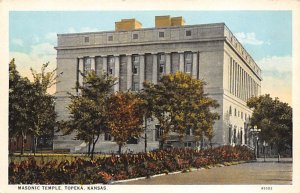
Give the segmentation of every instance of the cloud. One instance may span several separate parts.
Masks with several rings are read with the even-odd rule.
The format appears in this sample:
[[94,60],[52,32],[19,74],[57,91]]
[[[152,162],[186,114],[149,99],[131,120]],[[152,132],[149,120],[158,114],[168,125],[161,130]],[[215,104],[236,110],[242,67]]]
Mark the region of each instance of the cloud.
[[292,57],[290,56],[270,56],[257,61],[262,70],[262,79],[263,77],[262,86],[262,94],[268,93],[269,94],[273,97],[277,97],[281,100],[290,104],[291,106],[292,102]]
[[265,43],[264,41],[260,40],[259,41],[256,37],[256,34],[253,32],[249,33],[239,32],[234,34],[239,41],[243,44],[257,45],[261,45]]
[[[17,52],[11,52],[10,55],[10,59],[15,58],[16,66],[17,64],[17,69],[20,73],[23,76],[28,77],[32,81],[32,77],[30,69],[31,67],[39,73],[43,63],[49,62],[48,71],[54,70],[56,67],[56,52],[53,45],[49,43],[40,43],[42,44],[37,44],[30,46],[31,50],[29,53]],[[55,91],[55,86],[48,90],[49,93],[54,93]]]
[[55,32],[49,32],[51,33],[47,33],[45,36],[45,39],[50,43],[56,43],[57,41],[57,33]]
[[24,46],[24,44],[23,40],[18,38],[14,38],[13,40],[12,38],[12,44],[22,47]]
[[69,29],[68,27],[67,33],[74,33],[89,32],[94,32],[103,31],[99,29],[98,28],[90,27],[83,27],[79,29],[79,30],[72,27],[70,27]]

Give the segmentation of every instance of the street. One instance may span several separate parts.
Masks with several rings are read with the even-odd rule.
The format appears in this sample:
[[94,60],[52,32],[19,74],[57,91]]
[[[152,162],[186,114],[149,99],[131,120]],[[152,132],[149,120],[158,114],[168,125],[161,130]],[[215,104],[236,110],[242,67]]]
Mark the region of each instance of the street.
[[205,169],[184,173],[160,176],[147,179],[125,182],[120,184],[149,185],[159,185],[157,184],[166,185],[192,185],[201,184],[205,185],[214,184],[239,184],[241,185],[246,184],[250,185],[251,184],[277,184],[281,185],[283,184],[287,185],[292,184],[292,159],[290,158],[281,159],[281,162],[275,162],[278,160],[274,158],[267,158],[265,163],[262,158],[259,158],[257,162],[247,163],[236,165],[221,167],[216,167],[209,169]]

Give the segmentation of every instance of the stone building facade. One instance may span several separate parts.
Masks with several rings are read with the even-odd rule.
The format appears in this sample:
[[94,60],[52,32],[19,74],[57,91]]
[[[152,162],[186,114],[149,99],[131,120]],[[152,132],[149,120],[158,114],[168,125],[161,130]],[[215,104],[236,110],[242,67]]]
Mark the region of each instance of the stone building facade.
[[[216,110],[221,118],[215,123],[213,145],[236,144],[249,144],[249,129],[248,122],[252,112],[246,105],[246,101],[252,96],[260,95],[261,85],[261,70],[252,58],[224,23],[193,25],[184,25],[183,17],[158,16],[156,20],[156,26],[152,28],[142,28],[139,22],[134,19],[126,20],[127,24],[116,22],[116,31],[64,34],[58,34],[57,55],[57,65],[58,73],[64,72],[59,78],[60,82],[57,86],[56,110],[60,119],[68,119],[68,112],[66,107],[70,101],[66,92],[76,94],[75,86],[76,82],[82,83],[83,79],[79,72],[95,70],[97,74],[104,72],[118,78],[118,83],[114,87],[114,91],[137,90],[142,89],[145,80],[157,83],[162,75],[179,71],[189,73],[193,78],[206,80],[205,92],[218,101],[220,107]],[[85,151],[87,147],[82,141],[74,140],[74,135],[63,136],[56,132],[54,140],[54,149],[68,149],[72,152]],[[96,151],[107,152],[116,151],[117,147],[108,133],[102,136],[96,147]],[[159,126],[152,120],[148,135],[148,150],[158,148]],[[126,145],[125,149],[135,151],[143,151],[144,145],[144,139],[139,139]],[[191,131],[184,139],[184,145],[188,147],[198,145],[193,139]],[[177,141],[170,141],[172,146],[181,144]]]

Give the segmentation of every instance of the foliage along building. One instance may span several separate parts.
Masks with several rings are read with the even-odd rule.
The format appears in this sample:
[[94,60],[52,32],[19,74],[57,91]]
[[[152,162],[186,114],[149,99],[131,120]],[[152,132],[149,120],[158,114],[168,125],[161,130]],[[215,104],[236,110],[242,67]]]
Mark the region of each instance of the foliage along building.
[[[217,100],[220,106],[217,110],[221,119],[215,122],[214,129],[214,137],[212,141],[213,145],[238,144],[249,144],[250,133],[248,123],[252,112],[246,105],[246,101],[252,96],[259,96],[261,89],[261,70],[246,50],[224,23],[193,25],[185,25],[183,17],[155,16],[155,28],[142,28],[142,24],[135,19],[123,19],[115,24],[115,31],[63,34],[58,34],[57,55],[57,65],[58,73],[64,72],[59,78],[60,83],[57,84],[56,105],[56,110],[60,119],[68,119],[68,112],[66,108],[70,100],[67,91],[76,95],[75,85],[77,81],[82,85],[83,79],[80,73],[95,69],[97,74],[104,72],[119,78],[118,82],[114,87],[114,91],[138,90],[144,88],[142,83],[146,80],[157,83],[162,75],[179,71],[185,72],[198,79],[204,79],[206,83],[205,92],[211,97]],[[64,136],[60,133],[56,133],[53,142],[54,149],[68,149],[72,152],[79,152],[86,151],[87,145],[81,141],[74,140],[75,134]],[[148,137],[148,150],[158,148],[159,143],[160,128],[154,120],[149,124]],[[106,152],[117,151],[117,147],[109,133],[102,135],[96,147],[96,152]],[[199,146],[199,142],[195,142],[192,131],[188,131],[181,144],[176,138],[168,140],[169,146],[178,146],[182,144],[187,147]],[[135,151],[144,151],[144,138],[136,140],[129,140],[124,149]]]

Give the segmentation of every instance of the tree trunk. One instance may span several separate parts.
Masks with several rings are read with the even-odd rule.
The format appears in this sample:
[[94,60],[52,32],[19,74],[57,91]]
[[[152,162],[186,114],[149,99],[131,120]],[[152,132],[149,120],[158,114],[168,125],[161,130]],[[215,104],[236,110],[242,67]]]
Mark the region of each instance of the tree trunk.
[[34,156],[35,156],[37,149],[37,145],[38,137],[34,136]]
[[24,138],[23,133],[22,131],[21,140],[22,144],[21,145],[21,155],[23,155],[24,151]]
[[145,115],[145,152],[147,152],[147,118]]
[[278,162],[280,162],[280,153],[279,144],[277,142],[277,152],[278,158]]
[[94,157],[94,152],[95,146],[99,138],[100,134],[99,133],[94,141],[93,139],[92,145],[91,158],[92,161]]
[[88,143],[88,153],[87,151],[88,156],[90,156],[91,148],[91,139]]
[[119,144],[119,147],[118,154],[121,155],[122,149],[122,144]]

